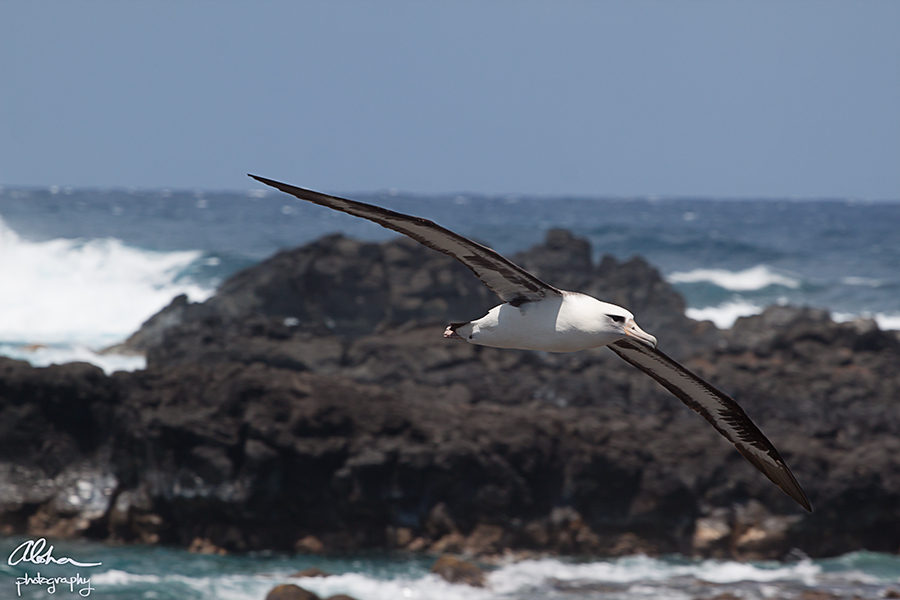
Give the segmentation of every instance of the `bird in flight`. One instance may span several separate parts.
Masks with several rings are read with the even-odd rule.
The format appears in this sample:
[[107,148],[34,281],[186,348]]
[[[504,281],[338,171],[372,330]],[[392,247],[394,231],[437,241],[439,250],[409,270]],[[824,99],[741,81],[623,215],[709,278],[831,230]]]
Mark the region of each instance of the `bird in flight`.
[[406,235],[424,245],[453,257],[471,270],[485,285],[499,296],[502,302],[481,318],[465,323],[451,323],[444,332],[444,338],[464,340],[474,345],[555,352],[569,352],[606,346],[624,360],[644,372],[708,421],[754,466],[806,510],[812,512],[810,502],[790,470],[773,445],[732,398],[696,375],[658,349],[656,338],[642,330],[628,310],[578,292],[560,290],[546,283],[491,249],[466,238],[424,218],[407,215],[369,204],[328,195],[257,176],[249,175],[255,180],[306,201],[370,220],[384,227]]

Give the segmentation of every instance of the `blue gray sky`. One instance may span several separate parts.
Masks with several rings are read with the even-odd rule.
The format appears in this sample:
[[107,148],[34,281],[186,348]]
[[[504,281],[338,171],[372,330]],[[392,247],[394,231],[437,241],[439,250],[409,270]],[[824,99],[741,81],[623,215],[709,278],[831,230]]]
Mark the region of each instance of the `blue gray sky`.
[[242,189],[259,187],[244,175],[250,172],[325,191],[348,192],[395,188],[407,192],[616,196],[793,197],[900,198],[900,1],[572,1],[491,0],[439,2],[425,0],[194,1],[0,0],[0,186],[35,186]]

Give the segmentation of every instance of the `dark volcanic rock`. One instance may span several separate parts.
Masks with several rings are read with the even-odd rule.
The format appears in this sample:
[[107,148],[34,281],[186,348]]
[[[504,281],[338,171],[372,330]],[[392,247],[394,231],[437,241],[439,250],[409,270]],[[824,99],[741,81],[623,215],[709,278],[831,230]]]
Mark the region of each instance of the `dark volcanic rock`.
[[97,530],[106,514],[118,482],[109,463],[109,445],[112,406],[118,400],[117,385],[96,366],[80,363],[36,369],[24,362],[0,357],[0,530],[5,534],[27,530],[38,535],[65,536],[80,534],[104,536],[105,532]]
[[544,243],[511,257],[514,262],[541,279],[561,289],[576,291],[585,290],[592,282],[595,268],[593,264],[591,247],[587,240],[575,237],[571,232],[561,229],[552,229],[547,232]]
[[[226,280],[216,295],[202,304],[189,304],[182,295],[149,321],[123,345],[127,350],[146,352],[150,368],[171,366],[187,362],[256,361],[297,369],[328,370],[341,355],[340,342],[393,328],[432,324],[438,337],[447,323],[477,319],[501,301],[457,261],[404,237],[381,244],[365,243],[333,235],[300,248],[283,252]],[[589,243],[561,230],[549,231],[546,243],[516,256],[515,260],[552,285],[585,292],[632,309],[643,329],[657,333],[661,344],[671,356],[680,357],[717,342],[719,333],[711,323],[698,323],[684,316],[684,301],[654,268],[636,256],[623,264],[608,256],[596,267],[591,263]],[[324,358],[315,350],[330,336]]]
[[484,587],[485,581],[484,572],[480,568],[473,564],[462,560],[452,555],[444,554],[431,566],[431,572],[437,574],[450,583],[465,584],[475,587]]
[[[406,238],[401,238],[381,244],[366,243],[333,234],[303,247],[283,251],[261,263],[238,273],[223,283],[215,296],[201,304],[187,304],[184,297],[176,298],[171,305],[149,320],[125,345],[129,350],[150,351],[152,360],[179,362],[182,358],[177,350],[171,358],[166,352],[174,344],[166,339],[168,330],[183,325],[194,328],[227,329],[249,318],[284,323],[318,334],[332,333],[351,337],[371,332],[378,326],[420,321],[466,320],[480,316],[496,303],[495,296],[474,278],[471,272],[457,261]],[[202,345],[194,349],[202,353]]]
[[293,584],[283,584],[275,587],[266,595],[266,600],[319,600],[319,596],[311,592]]
[[678,552],[749,558],[780,557],[796,547],[814,557],[860,549],[895,551],[900,545],[900,408],[900,341],[870,321],[836,324],[823,311],[779,307],[740,321],[727,333],[685,318],[680,298],[645,261],[605,259],[594,267],[587,244],[563,232],[551,232],[544,247],[515,258],[553,285],[578,288],[633,309],[643,327],[659,335],[663,349],[681,356],[685,365],[735,397],[781,451],[816,508],[809,516],[745,461],[713,428],[650,379],[603,348],[571,354],[497,350],[441,339],[445,321],[478,317],[497,300],[463,266],[406,240],[370,245],[334,236],[279,256],[224,283],[221,293],[201,305],[179,299],[147,323],[130,343],[148,353],[149,370],[108,377],[87,364],[35,369],[24,363],[0,358],[0,526],[5,534],[84,535],[114,540],[169,543],[215,553],[266,549],[323,553],[377,546],[494,556],[508,549],[607,554]]
[[[117,470],[125,488],[152,500],[154,512],[164,520],[160,540],[188,546],[197,537],[230,551],[264,548],[290,549],[300,539],[314,534],[329,551],[384,545],[389,528],[402,523],[422,530],[433,503],[443,502],[455,523],[468,534],[481,523],[495,523],[509,529],[515,521],[539,518],[561,502],[572,504],[602,529],[605,522],[615,531],[630,520],[627,507],[632,496],[640,493],[641,462],[624,439],[599,447],[596,442],[614,437],[616,411],[566,411],[553,407],[501,407],[434,398],[424,384],[401,396],[343,378],[225,362],[213,368],[185,366],[163,372],[140,374],[135,391],[116,416],[121,426]],[[653,422],[626,426],[626,436],[647,443],[655,426]],[[147,511],[126,507],[119,534],[130,539],[128,518],[145,517]],[[675,522],[665,525],[671,531],[688,526],[675,511]],[[596,477],[611,479],[599,495],[594,489]],[[641,521],[670,520],[672,515],[642,515]],[[675,549],[679,537],[667,534],[661,543]],[[653,503],[663,507],[668,500],[656,499]]]
[[[806,489],[815,512],[792,527],[790,543],[823,554],[833,554],[855,548],[894,552],[900,547],[900,532],[895,525],[900,515],[900,454],[900,412],[896,403],[900,386],[900,343],[894,333],[881,331],[873,321],[861,320],[850,323],[833,323],[825,311],[774,306],[760,315],[739,320],[727,335],[727,346],[697,359],[706,365],[698,371],[734,395],[776,444]],[[758,499],[761,491],[757,485],[751,492]]]

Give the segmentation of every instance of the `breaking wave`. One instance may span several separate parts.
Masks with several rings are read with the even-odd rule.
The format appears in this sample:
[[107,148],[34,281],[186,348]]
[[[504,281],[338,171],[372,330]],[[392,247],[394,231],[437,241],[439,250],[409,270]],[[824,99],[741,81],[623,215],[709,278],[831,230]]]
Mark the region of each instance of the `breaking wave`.
[[194,301],[202,301],[213,293],[213,286],[196,283],[186,272],[204,256],[198,251],[155,252],[128,246],[116,239],[58,239],[36,242],[23,239],[0,220],[0,333],[0,343],[33,350],[70,347],[97,349],[119,342],[138,329],[142,323],[178,295],[184,293]]
[[799,289],[802,283],[798,278],[776,272],[764,265],[758,265],[751,268],[739,271],[732,271],[724,269],[696,269],[689,271],[672,273],[666,279],[671,283],[675,284],[708,282],[727,290],[735,292],[743,292],[760,290],[772,286],[781,286],[793,289]]

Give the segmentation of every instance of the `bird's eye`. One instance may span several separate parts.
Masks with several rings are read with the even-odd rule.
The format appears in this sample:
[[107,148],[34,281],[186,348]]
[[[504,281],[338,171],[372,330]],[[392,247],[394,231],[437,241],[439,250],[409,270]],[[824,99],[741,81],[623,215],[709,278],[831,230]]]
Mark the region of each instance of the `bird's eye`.
[[625,317],[620,315],[608,315],[610,319],[617,323],[624,323],[625,321]]

